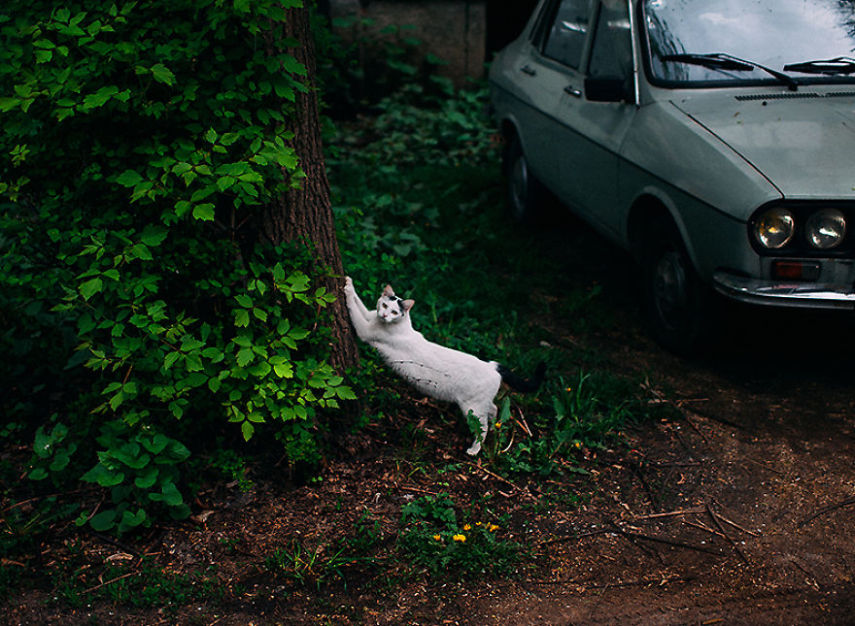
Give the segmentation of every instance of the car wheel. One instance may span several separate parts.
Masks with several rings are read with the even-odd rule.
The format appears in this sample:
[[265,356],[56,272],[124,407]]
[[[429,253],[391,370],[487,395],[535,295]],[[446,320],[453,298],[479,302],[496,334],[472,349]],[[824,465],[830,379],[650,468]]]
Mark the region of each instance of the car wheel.
[[664,347],[678,354],[688,355],[699,352],[711,338],[714,301],[712,292],[700,279],[690,259],[677,229],[669,220],[662,219],[652,225],[646,237],[642,261],[645,308],[653,337]]
[[507,188],[506,189],[508,209],[512,218],[519,223],[535,223],[542,215],[543,189],[542,185],[529,168],[519,137],[514,135],[508,144],[505,155],[504,164]]

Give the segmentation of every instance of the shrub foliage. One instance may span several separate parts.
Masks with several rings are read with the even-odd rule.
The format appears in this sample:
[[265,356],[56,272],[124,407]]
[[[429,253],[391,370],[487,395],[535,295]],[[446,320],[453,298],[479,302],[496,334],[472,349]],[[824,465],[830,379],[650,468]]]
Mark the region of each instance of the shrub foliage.
[[101,530],[127,531],[165,512],[179,518],[189,513],[182,490],[181,467],[190,454],[187,433],[228,420],[248,439],[260,428],[282,440],[292,459],[314,455],[311,431],[320,411],[353,394],[326,362],[328,340],[319,324],[333,295],[313,283],[318,271],[303,251],[260,240],[257,225],[276,198],[302,178],[289,129],[290,106],[307,72],[286,50],[299,44],[284,37],[286,9],[302,5],[301,0],[172,0],[168,2],[8,1],[0,9],[0,335],[3,427],[0,436],[30,436],[35,443],[30,479],[66,483],[82,479],[109,489],[111,498],[95,515],[84,512],[79,520]]

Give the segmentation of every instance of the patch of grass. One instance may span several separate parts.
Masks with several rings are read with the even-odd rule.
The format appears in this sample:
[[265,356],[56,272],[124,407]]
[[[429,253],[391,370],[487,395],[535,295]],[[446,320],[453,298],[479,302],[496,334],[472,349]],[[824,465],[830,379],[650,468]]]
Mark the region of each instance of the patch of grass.
[[621,443],[624,429],[649,418],[653,409],[644,401],[631,381],[602,372],[594,374],[579,372],[573,384],[567,384],[561,375],[550,385],[551,405],[535,407],[540,410],[529,423],[521,411],[513,411],[508,397],[504,399],[484,452],[494,471],[506,474],[537,474],[543,476],[561,473],[586,473],[581,462],[588,451],[601,449]]
[[506,537],[503,526],[508,520],[496,522],[485,519],[473,512],[464,510],[459,517],[449,494],[442,493],[436,496],[425,496],[413,499],[402,508],[401,531],[398,537],[398,549],[404,560],[409,564],[433,577],[456,578],[474,574],[497,576],[511,573],[522,563],[527,553],[523,545]]
[[275,578],[295,588],[314,589],[318,591],[334,581],[341,581],[347,588],[348,574],[361,566],[374,565],[378,559],[372,554],[381,541],[383,535],[378,521],[371,520],[366,510],[354,525],[351,532],[333,541],[310,548],[300,541],[295,539],[286,547],[277,549],[263,561],[263,569]]
[[66,544],[68,555],[53,571],[51,575],[55,599],[73,608],[78,608],[87,603],[105,601],[127,608],[161,608],[169,614],[192,601],[218,602],[224,597],[225,590],[216,578],[201,572],[180,573],[170,571],[149,558],[123,564],[108,564],[97,573],[89,563],[85,563],[75,544]]

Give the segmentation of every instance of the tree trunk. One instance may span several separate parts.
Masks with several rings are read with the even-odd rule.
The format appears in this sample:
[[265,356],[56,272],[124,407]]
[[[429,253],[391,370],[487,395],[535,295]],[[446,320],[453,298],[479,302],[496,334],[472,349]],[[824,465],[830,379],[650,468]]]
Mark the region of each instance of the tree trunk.
[[[288,9],[284,36],[298,40],[299,46],[287,51],[307,68],[306,84],[308,92],[297,92],[294,113],[291,117],[294,135],[293,146],[306,176],[299,188],[289,190],[275,205],[268,208],[262,227],[264,237],[272,242],[301,241],[309,247],[316,259],[322,284],[339,297],[342,292],[344,273],[336,235],[330,197],[330,189],[325,167],[319,120],[319,109],[315,83],[315,46],[310,24],[308,7]],[[339,372],[358,362],[358,353],[343,300],[340,296],[332,306],[332,325],[331,364]]]

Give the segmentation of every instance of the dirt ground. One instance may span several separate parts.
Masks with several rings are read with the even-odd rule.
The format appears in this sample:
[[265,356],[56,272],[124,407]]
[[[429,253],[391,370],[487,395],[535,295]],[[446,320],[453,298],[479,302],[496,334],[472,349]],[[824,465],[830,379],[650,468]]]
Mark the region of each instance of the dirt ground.
[[[465,439],[451,412],[423,403],[347,442],[346,450],[325,468],[320,481],[297,487],[256,468],[254,491],[221,485],[200,494],[195,510],[210,512],[195,521],[158,529],[131,546],[90,539],[82,547],[88,561],[134,559],[145,553],[167,571],[182,572],[213,565],[213,575],[229,591],[223,598],[194,600],[172,609],[129,609],[103,602],[70,608],[39,592],[12,600],[1,619],[9,623],[228,624],[855,624],[855,400],[852,393],[855,337],[848,317],[822,315],[783,315],[754,311],[729,312],[723,337],[706,357],[688,361],[662,351],[645,336],[630,289],[628,262],[583,228],[569,235],[571,247],[547,238],[544,251],[567,268],[567,283],[601,283],[604,302],[614,310],[612,328],[575,336],[572,320],[546,319],[554,350],[583,343],[603,356],[601,366],[647,382],[643,392],[650,401],[671,405],[671,416],[627,430],[627,446],[588,455],[589,477],[573,481],[501,480],[477,465],[442,476],[402,458],[400,431],[408,424],[424,433],[423,443],[438,462],[465,461]],[[413,496],[443,490],[458,500],[493,494],[514,521],[505,531],[533,547],[533,556],[516,574],[500,580],[471,578],[455,582],[396,579],[397,572],[351,571],[346,585],[336,580],[320,589],[287,587],[262,576],[259,564],[278,547],[298,539],[308,545],[319,545],[364,514],[379,522],[385,543],[393,543],[402,505]],[[543,493],[574,491],[585,503],[539,506]]]

